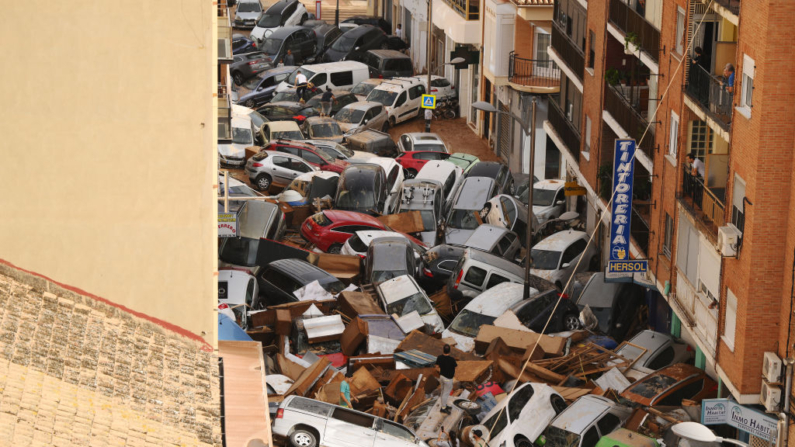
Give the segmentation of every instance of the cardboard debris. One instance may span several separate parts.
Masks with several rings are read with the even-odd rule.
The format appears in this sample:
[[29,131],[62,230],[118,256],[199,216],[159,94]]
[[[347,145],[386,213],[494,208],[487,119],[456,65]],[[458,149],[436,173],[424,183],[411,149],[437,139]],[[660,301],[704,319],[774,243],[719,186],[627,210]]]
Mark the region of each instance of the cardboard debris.
[[395,370],[395,360],[391,354],[384,355],[378,354],[366,354],[364,355],[348,357],[347,368],[348,375],[352,375],[358,368],[367,367],[371,369],[375,367],[379,367],[388,370]]
[[290,311],[287,309],[277,309],[276,312],[276,325],[275,329],[276,334],[281,335],[289,336],[291,334],[292,322],[292,317]]
[[307,319],[303,321],[309,343],[316,343],[334,340],[339,340],[345,330],[345,326],[340,315],[329,316]]
[[485,325],[480,328],[478,335],[475,340],[475,348],[476,352],[481,353],[485,352],[492,340],[496,338],[502,338],[506,345],[519,353],[524,353],[528,347],[530,347],[538,341],[540,347],[548,357],[558,357],[562,355],[567,339],[558,337],[551,337],[546,335],[501,328],[490,325]]
[[366,393],[370,391],[379,390],[381,386],[379,382],[374,378],[366,368],[359,368],[351,377],[348,381],[352,392],[355,395]]
[[294,381],[297,380],[306,368],[290,360],[281,354],[277,354],[276,357],[277,364],[280,372]]
[[632,384],[628,380],[624,375],[619,372],[617,368],[612,368],[604,373],[597,379],[593,381],[602,389],[611,389],[620,393]]
[[317,381],[325,372],[330,367],[330,363],[327,359],[322,359],[305,370],[301,374],[295,381],[293,385],[283,396],[288,396],[294,394],[301,396],[306,396],[308,391],[314,386]]
[[339,310],[350,320],[362,315],[386,315],[383,311],[372,299],[369,295],[361,292],[343,292],[338,296]]
[[321,317],[325,315],[319,310],[315,304],[312,304],[307,310],[307,311],[302,314],[302,317],[306,319],[311,318]]
[[324,253],[310,253],[308,257],[309,262],[324,270],[347,285],[349,284],[359,276],[361,269],[361,257],[352,255],[344,255]]
[[487,360],[483,361],[459,361],[456,369],[454,379],[459,382],[466,382],[481,383],[487,381],[490,377],[489,372],[493,365],[492,361]]
[[[437,357],[443,353],[444,343],[440,339],[436,339],[423,333],[417,331],[413,331],[398,345],[396,352],[412,350],[415,349]],[[482,360],[482,358],[478,357],[473,354],[461,351],[453,347],[450,355],[458,360]]]
[[418,211],[409,211],[396,214],[386,215],[377,217],[380,221],[395,231],[410,234],[426,231],[422,219],[421,213]]
[[399,373],[398,373],[384,390],[384,395],[387,402],[395,406],[400,406],[407,395],[413,392],[414,385],[412,380]]
[[367,323],[363,320],[357,317],[355,317],[346,327],[340,340],[342,353],[348,356],[351,356],[355,354],[358,347],[367,339],[368,331]]
[[446,288],[442,288],[441,290],[428,297],[433,303],[436,310],[439,315],[443,317],[452,318],[454,315],[454,311],[452,305],[452,301],[446,291]]

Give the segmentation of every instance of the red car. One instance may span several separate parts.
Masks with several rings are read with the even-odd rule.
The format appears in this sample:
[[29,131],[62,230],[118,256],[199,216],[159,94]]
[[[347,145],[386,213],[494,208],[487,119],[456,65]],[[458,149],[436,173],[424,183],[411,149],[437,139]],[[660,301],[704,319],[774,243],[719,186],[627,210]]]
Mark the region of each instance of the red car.
[[338,160],[332,155],[325,152],[320,148],[311,144],[290,140],[276,140],[267,146],[265,150],[289,153],[300,157],[308,163],[318,168],[322,171],[328,171],[338,173],[342,173],[345,168],[350,164],[346,161]]
[[[330,253],[339,253],[344,243],[358,231],[377,230],[394,231],[374,217],[366,214],[351,211],[335,210],[325,210],[306,219],[300,229],[302,237],[322,251]],[[401,233],[419,247],[428,248],[425,244],[412,236]]]
[[404,152],[395,159],[407,172],[406,178],[414,178],[423,166],[430,161],[445,160],[450,157],[449,153],[425,151],[413,151],[409,152]]

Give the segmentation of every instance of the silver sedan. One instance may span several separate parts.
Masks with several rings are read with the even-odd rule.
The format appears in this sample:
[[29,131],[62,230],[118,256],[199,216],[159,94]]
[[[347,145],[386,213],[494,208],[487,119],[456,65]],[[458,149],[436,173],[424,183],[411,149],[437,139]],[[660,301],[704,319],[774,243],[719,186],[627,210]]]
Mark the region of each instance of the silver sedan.
[[366,129],[372,129],[386,132],[388,129],[388,114],[385,108],[382,104],[374,102],[356,102],[343,107],[334,117],[346,137],[360,132]]
[[293,179],[304,173],[318,170],[306,162],[301,158],[291,154],[279,152],[263,150],[249,159],[245,166],[245,171],[248,176],[250,181],[255,187],[261,191],[268,191],[274,186],[282,189],[291,183]]

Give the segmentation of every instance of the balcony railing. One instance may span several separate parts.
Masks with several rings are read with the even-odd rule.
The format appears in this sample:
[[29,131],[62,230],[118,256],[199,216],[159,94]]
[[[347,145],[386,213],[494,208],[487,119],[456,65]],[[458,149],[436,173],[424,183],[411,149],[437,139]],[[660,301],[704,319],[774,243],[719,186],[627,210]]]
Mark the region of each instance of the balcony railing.
[[559,99],[559,95],[551,95],[549,98],[548,119],[551,125],[561,138],[572,154],[575,160],[579,160],[581,137],[580,133],[567,118],[565,113],[561,110],[558,103]]
[[444,0],[447,4],[466,20],[471,20],[475,21],[479,20],[479,0]]
[[218,17],[227,17],[229,13],[228,10],[228,4],[227,0],[219,0],[217,1]]
[[702,108],[727,131],[731,122],[733,107],[733,93],[727,91],[723,84],[722,80],[712,75],[705,69],[699,65],[694,64],[690,66],[690,71],[686,88],[686,92],[692,99],[701,104]]
[[560,87],[560,70],[553,60],[537,60],[521,58],[516,56],[515,52],[511,52],[509,66],[509,82],[526,86],[543,87]]
[[714,234],[717,234],[717,227],[725,226],[725,206],[723,202],[725,189],[713,190],[706,186],[701,178],[692,174],[692,171],[685,165],[684,170],[682,194],[682,203],[695,215],[702,218],[707,227],[711,227]]
[[[740,5],[740,0],[712,0],[716,3],[722,6],[728,10],[735,15],[739,15]],[[707,3],[709,2],[704,2]]]
[[218,108],[218,142],[232,142],[231,125],[231,99],[227,92],[226,86],[218,84],[218,100],[217,104]]
[[561,58],[582,82],[584,72],[585,60],[583,52],[566,36],[564,32],[558,29],[557,25],[552,25],[551,44],[555,51],[559,54]]
[[649,54],[654,61],[658,63],[658,54],[660,50],[660,31],[655,28],[651,23],[621,0],[610,0],[609,20],[626,34],[633,33],[637,36],[637,45],[644,51]]
[[606,84],[604,103],[605,110],[610,113],[622,128],[633,138],[639,143],[639,147],[649,158],[653,160],[654,148],[654,139],[653,128],[651,128],[641,142],[641,139],[650,123],[632,106],[630,101],[612,85]]

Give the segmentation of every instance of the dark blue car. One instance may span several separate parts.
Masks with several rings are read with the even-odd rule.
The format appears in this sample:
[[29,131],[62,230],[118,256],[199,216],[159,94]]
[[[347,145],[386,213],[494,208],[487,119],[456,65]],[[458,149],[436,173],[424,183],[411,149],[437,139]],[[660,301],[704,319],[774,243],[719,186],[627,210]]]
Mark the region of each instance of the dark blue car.
[[257,47],[255,42],[249,38],[244,35],[240,34],[234,34],[232,37],[232,47],[233,55],[241,54],[250,52],[257,51]]
[[251,108],[257,107],[270,101],[273,97],[275,92],[275,88],[293,72],[299,67],[293,66],[283,66],[259,73],[246,81],[239,87],[239,95],[238,104]]

